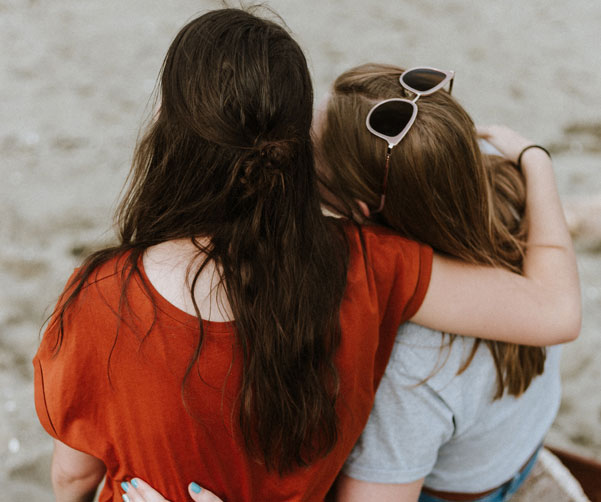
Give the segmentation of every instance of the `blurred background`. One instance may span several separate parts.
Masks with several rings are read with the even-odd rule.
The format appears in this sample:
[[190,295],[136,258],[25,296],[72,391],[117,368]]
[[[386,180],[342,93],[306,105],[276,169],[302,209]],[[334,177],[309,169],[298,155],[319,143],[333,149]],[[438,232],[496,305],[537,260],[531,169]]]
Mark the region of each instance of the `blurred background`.
[[[173,36],[185,22],[198,13],[223,6],[222,2],[203,0],[144,1],[138,0],[91,2],[76,0],[0,0],[0,341],[0,501],[53,501],[49,486],[50,440],[38,424],[33,405],[31,360],[39,341],[39,329],[72,270],[86,252],[112,239],[112,212],[126,176],[139,127],[149,111],[149,101],[163,57]],[[479,123],[505,123],[552,150],[561,194],[578,251],[584,306],[584,320],[581,338],[564,348],[562,367],[564,395],[559,415],[548,438],[549,443],[601,460],[601,307],[601,41],[601,2],[590,0],[504,0],[379,0],[272,0],[266,3],[280,14],[306,52],[314,78],[317,103],[339,72],[366,61],[391,62],[403,66],[424,65],[456,70],[454,94]]]

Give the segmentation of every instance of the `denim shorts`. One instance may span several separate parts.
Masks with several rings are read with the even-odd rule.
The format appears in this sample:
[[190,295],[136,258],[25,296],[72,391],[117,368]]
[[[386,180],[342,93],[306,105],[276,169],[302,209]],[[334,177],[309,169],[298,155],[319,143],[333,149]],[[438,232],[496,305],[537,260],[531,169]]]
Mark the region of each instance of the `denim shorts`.
[[[511,497],[519,488],[527,477],[536,462],[540,448],[533,454],[533,455],[524,468],[511,479],[492,492],[479,499],[475,499],[470,502],[501,502],[508,501]],[[449,502],[447,500],[430,495],[426,493],[422,492],[419,498],[419,502]]]

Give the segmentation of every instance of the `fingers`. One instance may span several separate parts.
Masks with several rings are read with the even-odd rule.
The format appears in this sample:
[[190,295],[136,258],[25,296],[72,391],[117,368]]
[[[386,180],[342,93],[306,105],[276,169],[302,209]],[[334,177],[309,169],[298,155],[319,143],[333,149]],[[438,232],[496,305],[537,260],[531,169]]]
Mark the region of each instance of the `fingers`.
[[[170,502],[147,483],[139,478],[134,478],[129,482],[122,482],[121,487],[126,493],[122,495],[124,502]],[[193,482],[188,487],[189,494],[195,502],[225,502],[210,491]]]
[[204,488],[202,488],[197,484],[193,482],[188,486],[188,490],[190,495],[195,502],[222,502],[224,501],[208,490]]
[[515,163],[521,151],[532,142],[513,130],[505,126],[495,125],[478,126],[476,130],[479,137],[483,138],[491,144],[506,158]]
[[133,478],[130,483],[124,482],[121,484],[121,488],[126,492],[122,497],[124,502],[170,502],[161,495],[161,494],[145,482],[139,478]]
[[491,130],[490,126],[476,126],[476,130],[477,136],[481,138],[486,139],[491,136]]

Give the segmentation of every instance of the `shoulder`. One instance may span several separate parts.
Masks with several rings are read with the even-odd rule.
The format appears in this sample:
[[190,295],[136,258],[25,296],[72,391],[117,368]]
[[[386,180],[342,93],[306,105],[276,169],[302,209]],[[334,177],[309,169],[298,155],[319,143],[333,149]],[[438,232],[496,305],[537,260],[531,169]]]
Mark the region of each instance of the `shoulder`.
[[105,287],[109,287],[120,284],[125,274],[132,269],[132,253],[129,251],[119,253],[119,254],[105,261],[96,267],[90,274],[85,283],[86,286],[95,285]]
[[344,227],[349,244],[351,266],[359,267],[364,266],[372,271],[377,281],[385,281],[399,279],[411,282],[418,281],[420,277],[428,283],[431,272],[433,256],[432,247],[404,238],[387,228],[374,225],[358,226],[348,222]]
[[450,355],[457,354],[457,347],[448,344],[448,339],[442,333],[407,321],[399,327],[395,341],[387,373],[392,377],[401,378],[407,382],[413,381],[414,383],[431,377],[439,372],[445,366],[449,367],[448,360]]
[[79,286],[81,287],[79,294],[74,298],[74,302],[80,305],[101,300],[105,302],[113,299],[120,294],[123,286],[129,276],[133,278],[135,267],[135,262],[130,251],[126,251],[109,258],[104,261],[88,272],[86,277],[84,267],[77,268],[70,277],[62,294],[59,304],[67,299],[72,292]]
[[347,278],[347,299],[353,298],[356,306],[360,304],[364,311],[370,304],[380,315],[380,332],[390,338],[391,343],[398,327],[402,322],[411,318],[420,307],[427,290],[431,275],[433,254],[430,247],[402,237],[391,230],[380,226],[358,226],[348,221],[344,226],[349,248],[349,266]]
[[[88,398],[108,392],[109,384],[107,377],[109,359],[112,355],[119,325],[119,301],[124,272],[128,270],[124,254],[120,254],[103,262],[84,276],[81,268],[75,270],[69,279],[52,317],[47,326],[34,360],[34,383],[36,411],[43,426],[51,435],[76,448],[82,450],[90,437],[94,437],[94,428],[99,424],[83,418],[102,416],[101,400]],[[77,433],[85,429],[85,434]]]
[[[58,344],[62,349],[64,345],[72,345],[75,341],[92,335],[96,328],[109,322],[114,326],[114,319],[119,310],[119,304],[125,280],[131,268],[128,264],[129,253],[121,253],[109,258],[86,273],[85,267],[76,268],[67,281],[55,307],[54,312],[49,320],[40,349]],[[62,336],[66,332],[70,336]]]
[[[456,336],[452,342],[450,336],[413,323],[407,322],[400,326],[391,356],[389,376],[403,379],[406,382],[419,382],[427,379],[427,383],[431,388],[440,390],[445,388],[452,383],[456,385],[473,385],[460,370],[469,358],[476,339],[470,337]],[[470,366],[469,376],[482,372],[494,372],[494,363],[485,345],[481,344]]]

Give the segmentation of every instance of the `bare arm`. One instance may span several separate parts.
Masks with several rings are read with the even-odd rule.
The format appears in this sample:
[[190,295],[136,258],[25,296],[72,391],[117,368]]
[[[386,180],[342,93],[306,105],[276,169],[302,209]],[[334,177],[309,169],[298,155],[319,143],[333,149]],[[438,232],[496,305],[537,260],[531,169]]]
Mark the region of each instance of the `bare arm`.
[[96,491],[105,473],[105,466],[100,460],[90,455],[71,448],[55,439],[51,470],[52,484],[57,502],[92,502]]
[[[526,216],[529,220],[529,234],[523,276],[498,269],[468,265],[440,256],[434,258],[431,282],[422,306],[412,320],[417,323],[434,329],[509,342],[533,345],[549,345],[571,341],[579,335],[581,317],[580,290],[575,254],[559,198],[550,159],[541,149],[530,149],[522,156],[522,168],[526,178],[527,194]],[[483,129],[479,132],[508,158],[515,161],[520,151],[531,142],[504,127],[495,126]]]
[[417,502],[420,494],[424,479],[420,479],[413,482],[400,484],[376,483],[356,480],[347,476],[341,475],[336,483],[336,502],[364,502],[374,500],[381,502]]

